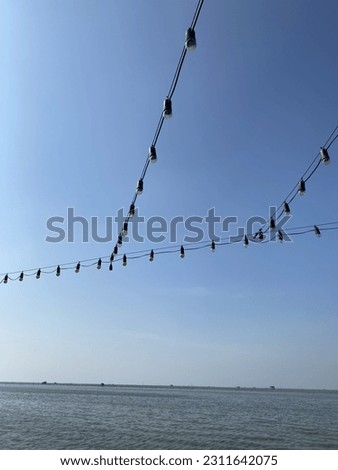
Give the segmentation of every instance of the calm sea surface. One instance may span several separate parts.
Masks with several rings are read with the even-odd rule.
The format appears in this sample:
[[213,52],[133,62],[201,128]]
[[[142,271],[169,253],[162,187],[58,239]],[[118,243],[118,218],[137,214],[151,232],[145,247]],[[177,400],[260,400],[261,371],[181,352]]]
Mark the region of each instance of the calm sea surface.
[[0,449],[187,449],[338,449],[338,391],[245,390],[186,388],[142,387],[63,385],[38,385],[0,384]]

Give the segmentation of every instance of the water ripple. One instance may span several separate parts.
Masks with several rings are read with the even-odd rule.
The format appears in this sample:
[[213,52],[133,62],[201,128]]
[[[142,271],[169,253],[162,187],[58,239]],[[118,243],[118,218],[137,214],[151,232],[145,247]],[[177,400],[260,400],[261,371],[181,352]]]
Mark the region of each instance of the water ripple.
[[201,449],[338,449],[338,392],[308,391],[231,390],[227,389],[111,387],[45,385],[8,385],[0,384],[0,449]]

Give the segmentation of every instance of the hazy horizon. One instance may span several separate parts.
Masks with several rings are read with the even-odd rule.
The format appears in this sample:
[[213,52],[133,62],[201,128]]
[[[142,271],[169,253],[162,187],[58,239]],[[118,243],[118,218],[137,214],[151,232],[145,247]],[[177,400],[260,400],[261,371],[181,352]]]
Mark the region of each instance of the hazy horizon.
[[159,388],[192,388],[215,389],[238,390],[246,390],[253,391],[251,390],[264,391],[268,390],[272,392],[280,390],[281,391],[317,391],[338,392],[338,389],[316,388],[298,388],[286,387],[264,386],[235,386],[227,385],[223,386],[205,385],[169,384],[148,384],[126,383],[95,382],[88,383],[82,382],[51,382],[43,381],[37,382],[27,381],[0,381],[0,384],[7,385],[49,385],[72,386],[94,386],[116,387]]

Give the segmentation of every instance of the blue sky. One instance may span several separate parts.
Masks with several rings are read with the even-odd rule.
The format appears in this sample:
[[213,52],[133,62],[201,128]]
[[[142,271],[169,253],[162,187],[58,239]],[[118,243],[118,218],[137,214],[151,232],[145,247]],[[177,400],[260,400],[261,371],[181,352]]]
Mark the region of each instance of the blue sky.
[[[334,230],[317,239],[313,233],[295,238],[293,243],[252,245],[246,250],[239,244],[188,253],[183,261],[178,255],[158,256],[152,264],[145,259],[130,261],[125,269],[119,263],[113,271],[90,269],[41,277],[1,285],[0,380],[236,386],[266,386],[338,389],[337,235]],[[53,216],[65,217],[70,206],[82,217],[98,216],[103,230],[105,217],[128,208],[161,112],[162,104],[170,85],[197,2],[193,0],[99,0],[32,0],[0,0],[0,75],[1,97],[0,116],[2,244],[1,273],[109,255],[114,243],[82,242],[78,231],[74,243],[46,243],[46,220]],[[198,48],[187,55],[173,100],[173,119],[166,121],[157,145],[158,163],[150,166],[138,205],[144,217],[205,216],[211,207],[222,217],[237,216],[242,227],[251,216],[269,217],[269,206],[280,205],[337,124],[338,68],[336,58],[338,4],[334,1],[205,0],[196,29]],[[331,166],[321,166],[308,183],[306,196],[293,200],[290,228],[337,221],[337,143],[330,148]],[[125,243],[125,252],[151,248],[151,243]]]

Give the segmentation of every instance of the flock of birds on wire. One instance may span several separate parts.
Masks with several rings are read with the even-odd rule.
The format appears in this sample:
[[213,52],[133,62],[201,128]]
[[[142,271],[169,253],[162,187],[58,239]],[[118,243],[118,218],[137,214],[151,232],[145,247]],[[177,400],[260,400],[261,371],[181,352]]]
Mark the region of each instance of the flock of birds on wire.
[[[155,163],[157,159],[156,145],[165,119],[172,118],[172,99],[187,52],[195,49],[197,44],[195,28],[204,0],[199,0],[191,25],[185,33],[185,43],[171,84],[163,105],[163,109],[140,177],[137,182],[136,189],[129,207],[128,213],[125,218],[115,246],[111,255],[79,261],[1,274],[3,277],[0,283],[6,284],[10,281],[23,281],[24,277],[35,276],[37,280],[44,274],[55,274],[60,277],[62,270],[73,270],[78,274],[82,268],[96,266],[99,270],[106,264],[112,272],[114,263],[121,261],[123,266],[127,266],[128,260],[148,257],[150,261],[154,261],[155,256],[166,254],[179,253],[180,258],[184,258],[187,251],[210,248],[213,253],[217,246],[222,246],[240,242],[246,247],[252,242],[257,243],[265,243],[277,240],[281,242],[285,239],[286,235],[291,236],[303,235],[311,232],[320,237],[322,231],[331,230],[338,230],[338,221],[310,226],[298,227],[287,231],[278,229],[277,225],[280,218],[291,213],[290,205],[297,195],[304,195],[306,191],[306,184],[322,163],[327,166],[330,162],[329,149],[338,137],[338,127],[337,125],[314,159],[284,200],[272,215],[269,221],[253,234],[247,234],[243,236],[222,238],[217,240],[206,240],[199,242],[163,247],[157,250],[141,250],[120,255],[119,250],[122,246],[124,237],[128,234],[128,223],[135,213],[137,197],[142,194],[144,187],[144,180],[150,163]],[[273,233],[268,239],[265,234],[269,231]]]

